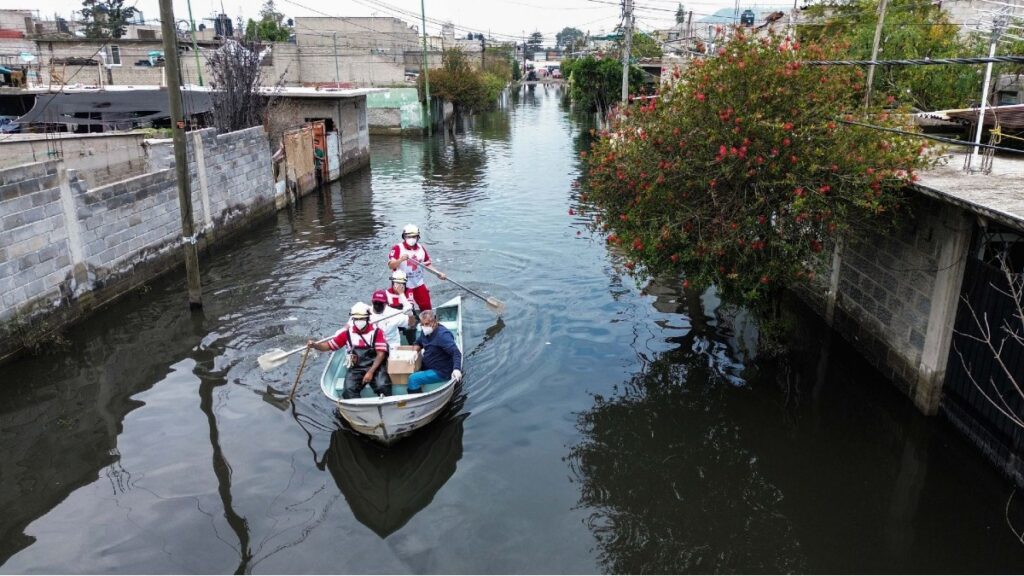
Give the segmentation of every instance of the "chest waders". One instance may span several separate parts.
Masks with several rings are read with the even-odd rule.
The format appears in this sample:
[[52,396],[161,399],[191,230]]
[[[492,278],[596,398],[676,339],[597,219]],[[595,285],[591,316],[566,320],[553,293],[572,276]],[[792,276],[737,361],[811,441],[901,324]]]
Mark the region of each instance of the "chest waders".
[[[362,390],[365,386],[362,379],[370,369],[375,361],[377,352],[371,344],[363,348],[352,346],[350,341],[349,353],[353,358],[353,363],[346,375],[343,394],[344,399],[359,398]],[[391,396],[392,384],[387,369],[387,351],[385,357],[370,383],[372,389],[376,395]],[[363,341],[368,344],[362,334],[357,334]],[[372,335],[375,341],[377,327]]]

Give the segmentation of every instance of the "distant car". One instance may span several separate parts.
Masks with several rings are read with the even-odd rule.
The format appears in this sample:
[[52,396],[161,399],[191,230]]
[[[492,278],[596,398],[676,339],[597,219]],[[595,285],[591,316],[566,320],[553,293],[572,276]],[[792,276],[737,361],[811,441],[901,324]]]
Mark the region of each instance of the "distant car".
[[559,68],[556,68],[551,71],[551,77],[554,78],[558,79],[562,78],[562,74]]

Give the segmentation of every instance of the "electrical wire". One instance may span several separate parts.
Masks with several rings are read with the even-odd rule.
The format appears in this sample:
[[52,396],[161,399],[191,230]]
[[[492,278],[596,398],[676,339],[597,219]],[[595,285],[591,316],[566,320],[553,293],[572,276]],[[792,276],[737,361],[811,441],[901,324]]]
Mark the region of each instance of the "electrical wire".
[[814,61],[802,61],[801,64],[812,66],[861,66],[865,65],[886,66],[921,66],[932,65],[965,64],[971,65],[993,63],[1024,63],[1024,56],[995,56],[989,57],[941,58],[882,60],[836,60]]

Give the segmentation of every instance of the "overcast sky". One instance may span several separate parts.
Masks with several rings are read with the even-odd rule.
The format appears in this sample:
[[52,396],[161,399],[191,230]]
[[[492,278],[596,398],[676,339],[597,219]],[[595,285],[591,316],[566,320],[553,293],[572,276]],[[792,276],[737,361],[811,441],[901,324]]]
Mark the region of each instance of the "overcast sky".
[[[492,33],[500,41],[540,30],[553,45],[555,33],[568,25],[590,32],[610,31],[619,23],[620,9],[618,0],[425,0],[428,20],[427,31],[433,34],[439,32],[439,25],[430,21],[452,21],[463,34],[468,30]],[[275,0],[278,10],[289,16],[394,16],[418,25],[420,0],[281,0]],[[644,30],[670,26],[673,22],[677,0],[635,0],[637,27]],[[41,17],[51,18],[56,13],[66,16],[82,7],[79,0],[33,0],[24,4],[39,11]],[[721,8],[733,8],[736,0],[701,0],[684,2],[685,9],[694,11],[694,21]],[[240,14],[246,18],[255,16],[264,0],[223,0],[224,10],[234,19]],[[198,21],[220,11],[222,0],[192,0],[193,17]],[[157,20],[159,16],[158,0],[137,0],[136,5],[148,20]],[[186,0],[174,0],[175,18],[184,19],[188,16]],[[13,8],[18,2],[14,0],[0,0],[0,6]],[[759,4],[780,4],[763,0],[758,3],[742,1],[743,8]],[[136,0],[126,0],[127,5]]]

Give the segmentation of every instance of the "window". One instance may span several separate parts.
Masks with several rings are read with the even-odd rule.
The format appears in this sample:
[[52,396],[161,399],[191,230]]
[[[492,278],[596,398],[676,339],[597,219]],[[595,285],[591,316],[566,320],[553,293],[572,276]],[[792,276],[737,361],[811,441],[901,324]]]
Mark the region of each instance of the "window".
[[107,62],[108,66],[120,66],[121,64],[120,50],[118,45],[108,45],[106,52],[108,57]]

